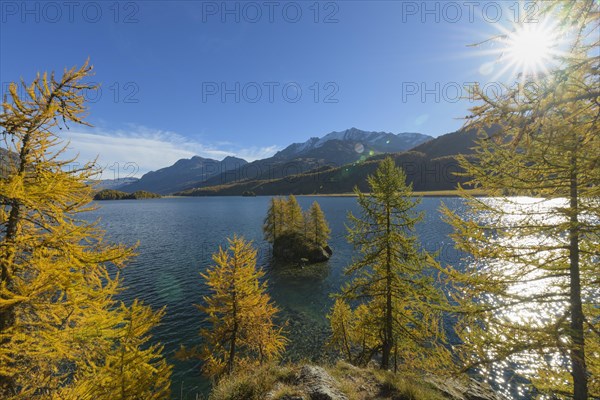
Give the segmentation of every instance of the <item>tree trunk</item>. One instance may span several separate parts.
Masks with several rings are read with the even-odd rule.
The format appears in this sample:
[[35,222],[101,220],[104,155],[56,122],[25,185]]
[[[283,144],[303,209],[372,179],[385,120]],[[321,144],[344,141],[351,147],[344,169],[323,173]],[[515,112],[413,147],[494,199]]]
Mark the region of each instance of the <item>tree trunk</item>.
[[389,369],[391,351],[393,347],[393,331],[392,326],[393,322],[392,305],[392,287],[391,253],[390,232],[391,224],[390,217],[391,211],[388,205],[386,208],[386,232],[387,238],[386,261],[386,310],[384,332],[384,339],[382,347],[382,354],[381,369]]
[[[6,232],[3,240],[7,250],[0,262],[0,283],[10,290],[13,271],[12,272],[15,255],[15,249],[11,245],[15,240],[18,233],[18,228],[21,218],[21,209],[20,204],[13,200],[6,227]],[[15,312],[14,305],[0,309],[0,333],[4,333],[8,329],[15,324]],[[27,157],[29,153],[29,144],[31,136],[28,132],[24,136],[19,156],[19,165],[18,174],[24,174],[27,168]],[[14,386],[13,378],[0,374],[0,392],[9,393]],[[3,339],[0,344],[4,343],[9,339]]]
[[235,357],[236,351],[236,343],[238,327],[237,304],[237,299],[235,281],[236,277],[237,259],[234,259],[233,274],[233,287],[231,292],[232,298],[232,313],[233,325],[229,353],[229,358],[227,362],[227,374],[230,375],[233,371]]
[[574,400],[585,400],[588,398],[587,377],[587,370],[585,360],[585,353],[583,327],[584,316],[582,308],[579,257],[578,195],[577,166],[576,156],[572,156],[572,167],[570,177],[570,227],[569,231],[570,243],[569,247],[570,267],[570,308],[571,320],[570,324],[571,346],[570,355],[574,388]]
[[[11,208],[6,227],[6,232],[3,241],[9,244],[14,241],[18,232],[18,227],[21,217],[20,203],[15,200],[11,200]],[[10,271],[14,257],[14,252],[8,245],[7,247],[9,250],[0,262],[1,266],[0,271],[0,282],[8,287],[10,284],[12,272]],[[27,158],[29,151],[30,134],[25,134],[19,156],[19,166],[17,174],[23,174],[27,168]],[[2,331],[12,324],[5,314],[9,312],[13,307],[8,307],[0,313],[0,333]]]
[[394,348],[394,373],[397,373],[398,369],[397,354],[398,350],[397,343],[395,343]]
[[235,355],[236,344],[237,328],[237,324],[235,324],[234,327],[234,331],[232,332],[230,345],[229,358],[227,364],[227,374],[229,375],[233,372],[233,368]]
[[[0,277],[0,281],[4,286],[10,290],[13,271],[12,272],[15,254],[15,250],[12,246],[16,237],[19,223],[21,218],[20,206],[16,201],[11,205],[4,241],[6,245],[6,253],[2,256],[3,258],[0,262],[1,268]],[[0,310],[0,332],[4,331],[14,324],[14,306],[8,306]]]
[[343,328],[344,345],[346,352],[348,361],[350,361],[352,360],[352,356],[350,348],[348,341],[348,338],[346,330],[346,326],[344,323]]
[[[12,265],[14,258],[14,249],[11,245],[17,232],[17,228],[20,217],[20,208],[18,204],[13,204],[10,212],[4,241],[6,244],[6,253],[2,256],[3,258],[0,262],[1,266],[0,279],[0,283],[10,290],[11,285]],[[14,324],[14,306],[8,306],[0,310],[0,333],[4,332],[7,329]]]

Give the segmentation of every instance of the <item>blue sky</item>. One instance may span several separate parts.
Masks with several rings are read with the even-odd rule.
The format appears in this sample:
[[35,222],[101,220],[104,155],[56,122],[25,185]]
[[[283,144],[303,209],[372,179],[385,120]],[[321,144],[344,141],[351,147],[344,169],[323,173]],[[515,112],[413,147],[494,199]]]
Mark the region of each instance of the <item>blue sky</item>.
[[[90,120],[94,129],[74,127],[67,135],[84,160],[99,154],[103,163],[136,163],[138,174],[172,164],[176,159],[196,154],[220,159],[231,153],[249,159],[263,158],[292,143],[350,127],[389,132],[419,132],[435,136],[459,129],[472,102],[458,99],[460,86],[476,81],[484,84],[494,78],[494,58],[468,46],[498,33],[498,25],[510,25],[517,2],[452,2],[404,2],[380,1],[297,2],[175,1],[69,2],[3,1],[0,6],[0,78],[4,92],[7,83],[22,78],[29,82],[37,71],[61,71],[64,67],[78,65],[89,57],[97,72],[93,80],[102,83],[101,93],[90,93]],[[501,16],[497,16],[498,4],[502,4]]]

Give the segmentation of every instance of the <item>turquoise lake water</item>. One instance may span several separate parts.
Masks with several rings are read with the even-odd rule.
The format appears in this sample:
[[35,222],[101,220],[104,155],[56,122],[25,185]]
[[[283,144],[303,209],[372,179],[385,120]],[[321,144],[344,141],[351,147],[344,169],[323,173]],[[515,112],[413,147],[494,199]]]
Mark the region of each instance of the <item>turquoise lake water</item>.
[[[280,318],[288,321],[287,336],[290,341],[286,355],[287,359],[300,359],[321,360],[327,356],[324,346],[329,330],[326,316],[332,304],[331,294],[338,292],[346,278],[343,272],[355,253],[346,239],[347,212],[359,212],[355,197],[316,197],[298,197],[299,204],[306,210],[315,199],[321,205],[332,230],[330,244],[335,253],[328,262],[298,270],[271,265],[269,245],[262,238],[262,224],[271,197],[218,197],[172,198],[133,201],[129,200],[98,202],[99,209],[89,214],[89,218],[99,218],[110,241],[131,244],[139,243],[138,254],[121,273],[126,290],[121,296],[127,301],[137,297],[154,308],[167,307],[166,315],[155,332],[154,338],[165,345],[165,352],[174,364],[172,390],[174,399],[195,399],[197,393],[207,393],[209,382],[201,376],[199,362],[184,362],[172,360],[172,356],[181,344],[191,347],[200,343],[199,332],[202,326],[202,316],[194,304],[200,304],[207,293],[199,273],[211,265],[211,255],[235,233],[253,241],[258,251],[258,265],[265,269],[272,299],[281,310]],[[447,236],[453,229],[442,220],[438,210],[442,202],[461,212],[465,208],[460,198],[423,198],[417,209],[426,212],[423,221],[417,225],[416,232],[424,249],[439,252],[439,260],[444,263],[461,264],[463,255],[454,249],[452,240]]]

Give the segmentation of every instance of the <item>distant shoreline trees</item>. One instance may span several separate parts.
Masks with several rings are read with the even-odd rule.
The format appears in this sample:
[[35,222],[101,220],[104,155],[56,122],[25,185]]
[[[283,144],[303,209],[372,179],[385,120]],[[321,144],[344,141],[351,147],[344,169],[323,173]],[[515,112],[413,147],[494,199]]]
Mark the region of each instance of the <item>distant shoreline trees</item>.
[[158,194],[142,190],[131,193],[124,192],[112,189],[103,189],[96,193],[92,199],[100,201],[109,200],[129,200],[148,199],[161,198],[162,196]]

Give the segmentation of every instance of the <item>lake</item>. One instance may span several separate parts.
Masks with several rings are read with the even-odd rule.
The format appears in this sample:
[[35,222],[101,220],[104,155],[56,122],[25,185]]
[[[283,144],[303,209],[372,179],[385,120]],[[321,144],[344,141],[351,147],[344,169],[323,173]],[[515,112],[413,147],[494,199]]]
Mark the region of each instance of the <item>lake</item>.
[[[285,358],[294,360],[303,358],[317,361],[325,357],[324,344],[327,338],[329,326],[326,316],[332,304],[331,293],[337,293],[346,279],[343,272],[352,259],[354,253],[351,245],[346,242],[347,213],[359,211],[354,197],[318,197],[302,196],[297,199],[304,210],[314,201],[318,201],[332,229],[330,244],[334,251],[332,258],[326,263],[295,270],[270,265],[270,247],[262,238],[262,225],[271,197],[216,197],[170,198],[137,201],[129,200],[98,202],[100,208],[88,214],[89,218],[99,218],[109,240],[132,245],[139,242],[137,257],[131,260],[121,274],[126,289],[121,296],[127,301],[137,298],[156,309],[166,305],[166,315],[154,333],[154,338],[165,345],[165,352],[174,364],[172,391],[174,399],[195,399],[197,393],[206,393],[209,388],[208,381],[201,376],[199,362],[184,362],[172,360],[172,356],[181,344],[191,347],[200,343],[199,332],[202,326],[202,316],[194,304],[200,304],[207,291],[199,274],[212,264],[211,255],[235,233],[253,241],[259,252],[258,263],[266,272],[271,296],[281,311],[281,318],[288,320],[287,335],[290,341]],[[454,247],[448,235],[453,229],[442,220],[438,210],[442,202],[451,208],[461,211],[465,206],[460,198],[431,198],[423,198],[417,210],[426,212],[423,221],[416,226],[422,247],[429,251],[439,251],[439,260],[444,263],[460,263],[462,256]]]

